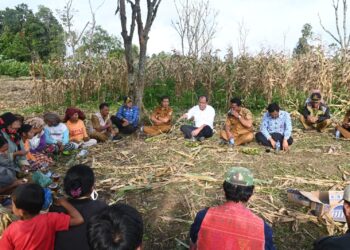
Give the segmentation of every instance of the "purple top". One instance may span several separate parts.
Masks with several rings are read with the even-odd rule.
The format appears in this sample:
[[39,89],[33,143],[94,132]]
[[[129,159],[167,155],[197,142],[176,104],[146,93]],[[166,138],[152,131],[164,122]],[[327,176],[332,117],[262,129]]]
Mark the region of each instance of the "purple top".
[[46,147],[46,141],[45,134],[43,133],[40,138],[40,141],[38,146],[36,147],[38,148],[32,149],[29,151],[32,153],[36,153],[44,151]]

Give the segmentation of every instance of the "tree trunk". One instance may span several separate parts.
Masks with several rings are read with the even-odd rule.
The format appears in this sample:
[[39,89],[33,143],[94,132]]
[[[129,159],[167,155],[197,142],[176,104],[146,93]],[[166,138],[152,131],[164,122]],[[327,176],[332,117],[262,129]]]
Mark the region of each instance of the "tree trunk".
[[134,89],[133,90],[135,98],[135,103],[140,109],[141,113],[143,113],[144,109],[143,100],[143,96],[145,85],[145,76],[147,59],[146,54],[147,42],[147,38],[142,37],[141,35],[140,42],[140,50],[138,68],[137,77],[137,81],[134,85]]

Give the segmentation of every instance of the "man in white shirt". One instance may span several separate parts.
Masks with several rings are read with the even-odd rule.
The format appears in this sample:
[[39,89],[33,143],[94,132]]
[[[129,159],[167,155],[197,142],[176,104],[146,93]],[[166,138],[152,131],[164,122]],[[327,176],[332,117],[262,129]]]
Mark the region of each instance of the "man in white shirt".
[[215,111],[213,107],[208,104],[208,100],[206,96],[199,96],[199,104],[193,107],[185,114],[180,118],[182,119],[186,118],[188,120],[193,119],[195,123],[195,126],[185,125],[181,126],[180,129],[183,133],[185,138],[189,139],[194,138],[201,141],[212,136],[213,134],[213,126],[215,115]]

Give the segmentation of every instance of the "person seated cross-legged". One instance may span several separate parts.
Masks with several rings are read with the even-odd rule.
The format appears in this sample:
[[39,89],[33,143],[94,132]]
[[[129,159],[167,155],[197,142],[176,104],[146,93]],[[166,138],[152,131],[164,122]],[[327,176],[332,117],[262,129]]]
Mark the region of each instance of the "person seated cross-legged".
[[199,104],[193,107],[185,114],[180,117],[180,119],[194,119],[195,126],[186,125],[182,125],[180,128],[186,139],[190,139],[193,138],[201,141],[207,138],[212,137],[213,133],[214,120],[215,116],[215,111],[213,107],[208,104],[208,100],[206,96],[200,96],[198,100]]
[[233,145],[240,145],[251,142],[254,138],[253,127],[253,118],[252,114],[248,109],[241,107],[241,100],[238,98],[234,98],[230,100],[231,104],[231,108],[227,115],[225,125],[225,129],[221,131],[220,136],[225,142],[229,142],[229,144]]
[[151,136],[159,135],[160,134],[169,132],[171,128],[171,120],[173,111],[171,107],[169,105],[169,96],[165,96],[161,98],[161,103],[153,112],[150,118],[153,124],[152,126],[144,126],[143,129],[144,133]]
[[287,151],[289,147],[293,142],[293,138],[291,137],[292,131],[292,124],[290,115],[287,111],[282,111],[277,103],[272,103],[268,106],[267,111],[263,116],[260,128],[260,132],[256,133],[256,139],[258,143],[269,147],[276,148],[276,144],[278,141],[280,145],[280,149]]
[[101,103],[99,107],[100,111],[92,115],[91,117],[92,129],[91,127],[90,137],[97,140],[101,142],[105,142],[106,141],[110,138],[110,139],[115,140],[121,139],[121,138],[118,134],[118,133],[117,129],[113,128],[113,125],[110,118],[109,111],[109,105],[106,103]]
[[139,107],[133,105],[133,100],[129,97],[125,97],[123,106],[120,107],[116,115],[111,117],[111,119],[112,123],[116,125],[119,130],[120,133],[125,134],[130,134],[134,133],[137,129],[138,128],[139,114]]
[[68,108],[66,111],[65,115],[65,119],[67,127],[69,131],[69,136],[70,142],[74,145],[75,149],[82,147],[82,148],[86,148],[94,145],[98,143],[96,139],[90,139],[90,138],[87,133],[86,127],[84,123],[85,116],[83,112],[79,109],[75,108]]
[[315,129],[320,132],[324,132],[325,129],[331,125],[330,113],[329,108],[326,104],[321,102],[321,94],[316,92],[317,93],[312,93],[310,98],[310,102],[307,102],[300,117],[300,121],[306,130],[310,130]]

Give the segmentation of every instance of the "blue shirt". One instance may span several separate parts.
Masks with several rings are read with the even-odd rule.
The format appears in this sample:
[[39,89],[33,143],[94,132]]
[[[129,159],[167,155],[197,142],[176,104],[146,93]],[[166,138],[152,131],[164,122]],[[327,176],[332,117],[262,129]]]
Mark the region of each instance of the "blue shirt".
[[120,119],[126,119],[133,127],[137,127],[139,118],[139,109],[137,106],[133,106],[130,108],[125,105],[124,105],[120,107],[116,115],[117,118]]
[[[190,232],[190,236],[192,243],[196,243],[197,241],[198,235],[201,225],[208,210],[208,208],[207,208],[198,212],[195,219],[193,224],[191,226]],[[275,248],[273,242],[273,232],[270,226],[264,222],[264,226],[265,244],[265,250],[275,250]]]
[[261,125],[260,128],[261,133],[268,139],[270,139],[272,133],[278,133],[283,135],[284,139],[288,140],[291,136],[292,132],[292,124],[291,120],[290,115],[288,112],[284,111],[279,111],[279,117],[275,119],[272,118],[268,112],[265,113],[262,119]]

